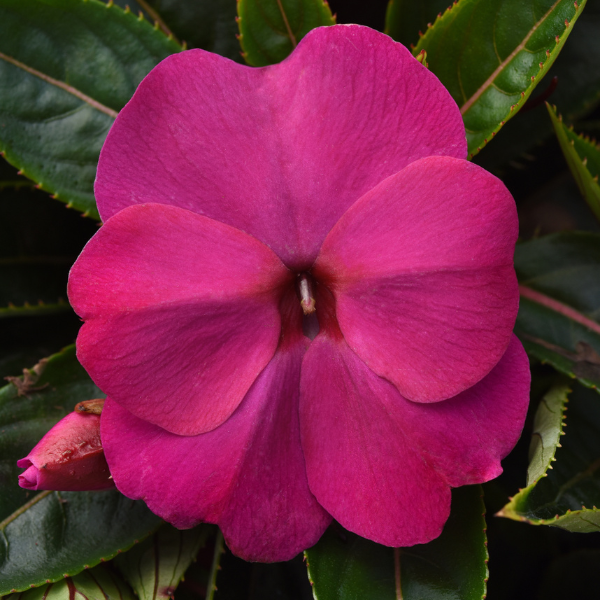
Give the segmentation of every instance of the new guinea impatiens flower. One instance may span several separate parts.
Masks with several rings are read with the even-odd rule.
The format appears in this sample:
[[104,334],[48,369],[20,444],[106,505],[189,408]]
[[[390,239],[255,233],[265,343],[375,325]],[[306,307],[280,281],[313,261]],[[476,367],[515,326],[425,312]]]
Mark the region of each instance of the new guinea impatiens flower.
[[529,373],[527,357],[512,332],[519,302],[513,261],[518,221],[513,200],[501,181],[467,160],[465,133],[459,109],[441,83],[402,46],[372,29],[352,25],[314,29],[281,64],[253,69],[197,49],[168,57],[147,76],[112,127],[100,156],[95,192],[104,224],[84,250],[70,273],[69,298],[84,323],[78,338],[78,358],[108,398],[101,419],[102,444],[117,488],[131,498],[143,499],[154,512],[181,529],[203,522],[219,523],[231,551],[247,560],[287,560],[316,542],[333,518],[350,530],[382,544],[398,547],[427,542],[439,535],[449,514],[452,487],[487,481],[501,473],[500,462],[520,436],[528,401]]

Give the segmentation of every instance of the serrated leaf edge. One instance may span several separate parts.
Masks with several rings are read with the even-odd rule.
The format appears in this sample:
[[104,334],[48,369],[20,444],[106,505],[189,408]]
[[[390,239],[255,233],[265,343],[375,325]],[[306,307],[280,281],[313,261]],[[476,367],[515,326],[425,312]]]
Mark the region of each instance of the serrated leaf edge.
[[[581,14],[588,0],[581,0],[581,2],[574,1],[575,13],[570,22],[565,20],[565,28],[562,34],[555,38],[555,46],[551,49],[546,51],[546,60],[539,64],[540,68],[538,76],[532,76],[532,82],[525,90],[520,92],[520,99],[513,105],[495,129],[491,131],[488,138],[484,138],[484,144],[469,152],[468,158],[471,159],[479,153],[495,136],[506,123],[517,114],[556,59],[571,31],[573,26]],[[524,50],[526,43],[539,26],[539,23],[545,20],[562,0],[557,0],[555,3],[530,31],[523,42],[503,61],[478,90],[493,82],[517,55],[520,51]],[[428,28],[424,34],[420,34],[420,39],[418,43],[412,50],[415,57],[421,50],[430,32],[450,15],[457,14],[451,12],[455,7],[460,8],[461,4],[465,4],[470,0],[457,0],[443,14],[439,13],[433,24],[428,24]],[[466,114],[474,102],[469,105],[464,111],[462,107],[469,103],[473,96],[470,97],[464,105],[460,107],[462,115]]]
[[[572,391],[566,384],[558,384],[550,389],[544,396],[542,402],[551,393],[564,393],[564,399],[561,403],[560,410],[560,426],[556,444],[542,475],[529,484],[524,488],[520,488],[517,494],[509,498],[509,503],[504,506],[495,516],[504,517],[518,521],[526,522],[533,525],[552,525],[567,515],[577,512],[584,512],[584,510],[580,511],[569,511],[564,515],[556,515],[554,519],[530,519],[518,511],[517,507],[518,503],[526,499],[542,478],[547,477],[549,469],[553,468],[551,463],[556,461],[556,450],[562,446],[559,442],[561,436],[565,435],[564,429],[567,425],[566,420],[567,405],[569,401],[568,394]],[[535,430],[531,435],[535,435]]]
[[[592,147],[595,151],[600,152],[600,148],[597,143],[585,138],[582,134],[578,134],[574,132],[572,127],[568,128],[562,121],[562,117],[557,111],[556,106],[546,103],[552,124],[571,174],[575,180],[582,195],[598,220],[600,220],[600,186],[598,182],[598,176],[592,176],[587,166],[587,157],[582,158],[574,144],[574,140],[569,138],[568,132],[573,133],[580,141]],[[589,185],[595,195],[595,198],[586,193],[585,184]],[[582,171],[576,171],[574,166],[571,165],[571,160],[575,161]],[[563,147],[563,135],[564,137],[564,143],[572,149],[572,153]],[[585,177],[586,181],[581,181],[581,176]]]
[[[74,208],[81,211],[83,217],[90,217],[95,220],[101,220],[97,209],[82,210],[77,206],[77,202],[63,200],[58,189],[41,181],[33,175],[27,172],[26,168],[0,140],[0,155],[8,161],[11,165],[19,170],[18,174],[26,177],[36,183],[35,187],[50,194],[52,198],[64,202],[67,208]],[[117,112],[101,104],[79,91],[75,94],[64,87],[71,88],[65,82],[61,82],[25,65],[19,61],[0,53],[0,59],[12,59],[7,61],[19,68],[27,67],[23,70],[37,77],[43,75],[42,79],[54,85],[60,83],[57,87],[77,97],[82,101],[113,118],[117,116]],[[98,0],[82,0],[83,3],[90,3],[101,7],[107,10],[117,11],[121,14],[127,15],[125,18],[140,22],[153,31],[157,31],[166,39],[177,45],[183,51],[183,46],[171,36],[165,35],[163,31],[149,23],[141,14],[137,17],[127,8],[123,9],[112,1],[105,3]]]
[[[163,523],[159,523],[156,527],[144,536],[134,540],[132,543],[121,548],[98,559],[66,573],[61,576],[50,578],[37,582],[32,582],[21,588],[14,588],[10,590],[0,590],[0,595],[17,592],[21,592],[48,584],[58,582],[65,578],[72,577],[84,571],[111,560],[123,552],[125,552],[145,539],[156,532]],[[33,505],[52,494],[56,494],[60,503],[60,492],[53,491],[49,491],[48,494],[44,492],[33,499],[25,505],[21,507],[0,524],[0,529],[6,545],[6,540],[4,537],[4,527],[19,516]]]
[[30,303],[25,301],[23,305],[17,306],[11,303],[6,306],[0,306],[0,319],[15,316],[19,316],[33,314],[37,315],[51,313],[66,311],[70,309],[70,304],[60,298],[56,302],[50,303],[46,303],[38,299],[37,303]]

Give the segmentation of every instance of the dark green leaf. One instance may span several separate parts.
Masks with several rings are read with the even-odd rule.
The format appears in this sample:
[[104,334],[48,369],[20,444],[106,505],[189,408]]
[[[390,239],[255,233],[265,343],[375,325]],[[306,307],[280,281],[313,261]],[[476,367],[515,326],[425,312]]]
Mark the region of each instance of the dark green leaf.
[[134,596],[125,582],[112,571],[103,566],[99,566],[79,574],[71,578],[67,578],[23,593],[7,596],[6,599],[15,600],[74,600],[78,598],[85,600],[134,600]]
[[542,361],[547,362],[563,373],[577,378],[585,385],[592,387],[600,386],[600,325],[597,320],[600,315],[600,234],[569,231],[518,244],[515,253],[515,266],[521,286],[521,300],[515,330],[529,354]]
[[452,0],[422,0],[418,2],[411,0],[390,0],[387,6],[385,32],[393,38],[408,47],[412,47],[418,43],[420,35],[435,21],[436,17],[445,12]]
[[212,530],[211,526],[203,525],[190,530],[180,531],[169,525],[165,524],[150,538],[138,545],[128,552],[117,557],[115,563],[125,579],[132,587],[140,600],[166,600],[172,597],[187,568],[195,558],[199,550],[206,542],[206,538]]
[[41,585],[47,581],[59,581],[65,574],[73,575],[112,558],[145,537],[158,527],[160,519],[151,513],[143,502],[130,500],[115,490],[98,492],[42,492],[1,523],[2,541],[0,548],[0,595],[14,590],[18,591]]
[[100,148],[117,113],[129,99],[144,76],[161,60],[182,48],[147,23],[115,6],[110,7],[95,0],[54,0],[50,3],[40,0],[0,0],[0,149],[8,160],[41,187],[61,200],[91,216],[98,217],[93,194],[93,184]]
[[150,22],[158,22],[160,29],[167,35],[173,35],[175,40],[185,43],[188,48],[201,48],[241,62],[241,54],[240,45],[237,39],[238,27],[236,22],[237,10],[237,0],[115,0],[115,3],[124,8],[129,5],[131,11],[136,14],[141,11]]
[[0,516],[3,520],[0,524],[0,594],[43,584],[46,580],[57,581],[65,574],[74,574],[105,559],[112,557],[152,532],[161,521],[141,502],[131,501],[115,491],[62,493],[45,491],[36,496],[18,486],[16,460],[26,456],[43,435],[79,401],[103,396],[76,360],[74,346],[36,365],[27,376],[0,389]]
[[280,62],[290,54],[300,40],[311,30],[320,26],[333,25],[335,21],[325,0],[239,0],[238,5],[240,40],[245,60],[252,66],[263,66]]
[[331,527],[314,547],[306,552],[309,574],[317,600],[398,600],[421,600],[425,598],[433,600],[481,600],[485,595],[487,576],[487,557],[484,510],[480,486],[469,486],[453,490],[451,515],[441,536],[428,544],[398,549],[393,549],[379,545],[342,530]]
[[451,7],[427,31],[414,49],[415,56],[423,49],[427,52],[429,67],[447,88],[459,106],[464,119],[470,156],[477,154],[508,120],[515,115],[553,63],[587,2],[583,0],[578,4],[572,0],[544,0],[523,2],[515,0],[462,0]]
[[[575,35],[569,37],[556,61],[547,74],[544,81],[532,96],[532,100],[548,94],[548,101],[557,106],[565,121],[570,123],[587,115],[600,102],[600,70],[596,67],[600,62],[600,37],[598,33],[600,26],[600,0],[588,0],[584,10],[577,22]],[[497,168],[533,150],[536,145],[552,136],[552,128],[542,102],[540,105],[531,110],[521,112],[502,129],[502,133],[486,151],[478,156],[477,163],[489,170]],[[550,83],[554,77],[558,78],[555,85]]]
[[566,161],[579,188],[586,201],[596,216],[600,221],[600,186],[597,181],[600,173],[600,148],[588,138],[576,134],[571,128],[567,128],[563,123],[561,117],[557,116],[556,109],[548,105],[548,110],[557,137]]
[[531,450],[532,463],[529,468],[527,486],[516,494],[498,515],[538,525],[550,525],[571,531],[584,532],[600,531],[600,512],[596,508],[600,503],[600,401],[596,393],[575,384],[569,402],[564,425],[562,421],[567,401],[567,387],[553,388],[545,397],[536,414]]

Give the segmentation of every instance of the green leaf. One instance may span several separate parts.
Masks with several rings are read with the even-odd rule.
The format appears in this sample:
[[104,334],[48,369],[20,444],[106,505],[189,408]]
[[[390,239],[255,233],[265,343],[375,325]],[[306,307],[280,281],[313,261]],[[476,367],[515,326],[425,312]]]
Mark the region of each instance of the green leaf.
[[93,192],[93,185],[99,153],[107,133],[118,112],[130,98],[143,77],[163,58],[182,48],[148,23],[114,6],[109,7],[95,0],[0,0],[0,150],[8,161],[60,200],[94,218],[98,218]]
[[556,108],[547,105],[553,127],[570,170],[584,198],[596,216],[600,221],[600,186],[597,181],[600,173],[600,148],[588,138],[576,134],[571,128],[567,128],[563,123],[561,117],[557,115]]
[[427,30],[413,51],[415,55],[424,49],[427,53],[430,70],[436,74],[460,107],[466,130],[470,158],[476,155],[496,134],[505,123],[516,114],[554,62],[585,5],[586,0],[577,3],[572,0],[544,0],[523,2],[519,0],[462,0],[450,8]]
[[224,552],[224,538],[220,529],[218,529],[216,534],[215,545],[213,555],[213,559],[207,585],[207,589],[206,600],[213,600],[217,588],[216,584],[218,573],[221,567],[220,565]]
[[308,564],[308,570],[315,597],[319,600],[393,600],[400,598],[407,600],[442,600],[458,598],[462,600],[480,600],[485,596],[488,571],[484,511],[480,486],[468,486],[453,490],[451,515],[440,537],[428,544],[418,545],[407,548],[392,549],[361,538],[351,533],[331,527],[314,547],[305,552]]
[[[557,106],[565,121],[570,123],[585,116],[595,108],[600,100],[600,70],[596,67],[600,62],[600,37],[598,33],[600,26],[600,2],[596,0],[588,0],[585,9],[577,21],[576,34],[569,37],[556,61],[548,72],[544,81],[534,95],[539,97],[549,93],[548,100]],[[489,170],[497,168],[533,150],[536,145],[549,138],[554,132],[542,104],[529,111],[522,111],[502,128],[502,133],[486,151],[479,155],[477,163]],[[550,84],[553,77],[557,78],[556,85]]]
[[586,232],[564,232],[517,244],[515,255],[515,266],[520,283],[521,299],[515,330],[529,354],[586,385],[595,388],[600,384],[600,262],[600,235]]
[[263,66],[280,62],[290,54],[297,44],[308,32],[316,27],[335,24],[335,20],[325,0],[238,0],[240,40],[244,58],[252,66]]
[[211,526],[203,525],[190,530],[180,531],[169,525],[165,524],[150,538],[138,545],[128,552],[117,557],[114,562],[127,582],[131,585],[140,600],[154,600],[161,599],[165,600],[172,597],[187,568],[195,558],[200,548],[205,545],[207,537],[212,530]]
[[576,532],[600,531],[600,512],[596,508],[600,503],[600,400],[597,394],[576,384],[568,404],[565,422],[562,422],[567,400],[567,386],[554,387],[545,397],[536,414],[530,457],[535,463],[529,467],[527,487],[519,491],[498,514],[502,516],[536,525],[549,525]]
[[114,557],[151,533],[160,525],[160,519],[150,512],[143,502],[130,500],[115,490],[96,492],[42,492],[1,523],[2,541],[0,548],[0,594],[22,590],[41,585],[48,581],[58,581],[66,575],[73,575]]
[[422,0],[418,2],[411,0],[390,0],[387,7],[385,23],[385,33],[391,36],[394,40],[398,41],[408,47],[413,47],[419,40],[420,36],[449,6],[452,0]]
[[560,446],[560,438],[563,434],[562,430],[563,426],[564,413],[570,388],[565,384],[558,384],[549,390],[543,397],[535,416],[533,427],[533,432],[529,452],[529,465],[527,475],[527,485],[535,484],[540,478],[545,476],[555,458],[556,449]]
[[99,566],[70,578],[66,578],[55,583],[50,583],[42,587],[30,590],[18,595],[7,596],[5,600],[75,600],[77,595],[85,600],[135,600],[129,587],[115,573],[103,566]]
[[74,492],[70,493],[44,492],[32,497],[32,493],[18,486],[16,460],[25,457],[43,435],[79,401],[103,396],[77,361],[74,346],[39,363],[25,378],[20,378],[0,389],[0,519],[0,595],[16,590],[42,585],[46,580],[57,581],[65,574],[73,574],[112,557],[152,532],[162,522],[141,502],[131,501],[115,491],[101,492]]
[[242,61],[240,45],[237,39],[238,27],[236,22],[237,10],[237,0],[115,0],[115,3],[123,7],[129,6],[132,12],[136,14],[140,11],[152,22],[157,22],[161,30],[167,35],[173,35],[175,40],[185,43],[188,48],[199,48],[222,55],[238,62]]

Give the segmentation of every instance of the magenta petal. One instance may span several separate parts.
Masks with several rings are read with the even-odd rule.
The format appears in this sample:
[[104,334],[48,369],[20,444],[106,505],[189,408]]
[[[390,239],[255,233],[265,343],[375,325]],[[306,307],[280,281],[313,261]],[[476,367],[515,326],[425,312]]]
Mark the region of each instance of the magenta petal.
[[392,381],[406,398],[421,402],[437,401],[454,396],[482,379],[497,364],[509,344],[518,308],[518,286],[512,261],[518,226],[514,201],[500,180],[470,162],[446,157],[431,157],[413,163],[366,194],[345,213],[326,238],[314,268],[315,276],[330,286],[336,298],[336,312],[340,327],[350,347],[378,374]]
[[101,153],[95,190],[100,212],[104,220],[130,204],[152,202],[177,205],[245,230],[271,247],[289,267],[306,268],[314,261],[323,238],[349,206],[379,182],[421,157],[441,154],[465,159],[467,150],[463,123],[458,107],[436,77],[415,60],[404,46],[369,28],[353,25],[319,28],[310,32],[283,63],[260,69],[246,67],[198,49],[170,56],[149,74],[114,123]]
[[27,489],[35,490],[44,488],[38,488],[40,477],[40,470],[32,464],[28,459],[22,459],[17,462],[17,467],[26,469],[23,473],[18,476],[18,482],[20,487]]
[[189,528],[201,521],[219,523],[231,552],[247,560],[274,561],[287,560],[316,543],[331,520],[309,491],[299,433],[298,402],[300,367],[305,345],[297,342],[293,347],[278,351],[254,384],[237,410],[223,425],[208,433],[191,437],[176,436],[137,418],[112,401],[107,401],[102,417],[102,437],[111,471],[119,490],[129,497],[144,499],[152,511],[180,528]]
[[100,388],[133,414],[175,433],[188,435],[207,431],[219,425],[234,411],[257,376],[274,354],[280,334],[281,322],[278,308],[282,285],[291,275],[271,250],[247,234],[223,224],[179,208],[163,205],[139,205],[127,208],[109,220],[88,244],[72,269],[69,282],[69,298],[76,312],[86,320],[77,340],[78,358]]
[[450,512],[450,489],[443,477],[424,460],[420,448],[415,445],[410,431],[403,424],[403,399],[392,384],[374,374],[348,347],[342,338],[335,341],[321,333],[312,343],[302,365],[300,416],[302,440],[310,489],[324,508],[347,529],[376,542],[395,547],[426,543],[439,535]]
[[519,340],[513,335],[507,351],[498,364],[483,380],[455,397],[442,402],[430,404],[419,404],[402,401],[404,426],[421,450],[425,459],[433,465],[453,487],[492,480],[502,472],[500,462],[512,449],[520,436],[528,408],[531,375],[527,356]]

